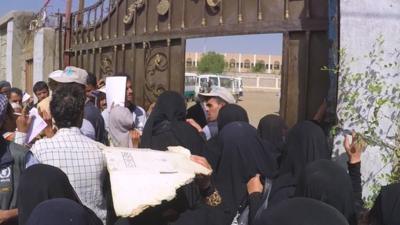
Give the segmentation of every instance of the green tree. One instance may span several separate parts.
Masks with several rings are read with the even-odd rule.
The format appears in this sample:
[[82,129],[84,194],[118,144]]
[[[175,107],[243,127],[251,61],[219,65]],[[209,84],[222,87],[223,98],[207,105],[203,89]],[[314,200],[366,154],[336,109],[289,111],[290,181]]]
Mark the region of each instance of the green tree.
[[260,73],[265,72],[265,65],[263,64],[259,61],[257,61],[255,65],[252,69],[252,72],[255,73]]
[[216,74],[220,74],[224,71],[225,63],[224,56],[220,54],[213,52],[207,52],[201,59],[198,64],[198,72],[201,74],[207,73]]

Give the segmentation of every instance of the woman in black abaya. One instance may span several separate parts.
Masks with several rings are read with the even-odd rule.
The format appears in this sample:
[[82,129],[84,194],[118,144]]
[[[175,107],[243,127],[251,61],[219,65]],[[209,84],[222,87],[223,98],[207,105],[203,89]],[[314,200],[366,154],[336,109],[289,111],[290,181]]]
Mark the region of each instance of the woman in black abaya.
[[257,128],[259,136],[263,139],[268,141],[276,147],[276,152],[274,152],[274,155],[278,163],[279,164],[280,164],[282,152],[283,150],[288,128],[284,121],[280,116],[271,114],[263,117],[260,121]]
[[[232,122],[239,122],[239,121],[248,123],[249,121],[248,115],[245,109],[238,105],[234,104],[228,104],[223,107],[219,112],[217,120],[218,126],[218,130],[220,131],[228,124]],[[218,136],[214,136],[206,144],[206,151],[204,151],[204,155],[212,166],[213,170],[217,169],[220,160],[221,154],[221,149]]]
[[36,206],[45,201],[50,199],[61,198],[69,199],[83,206],[89,215],[89,221],[91,225],[99,225],[103,224],[93,211],[82,205],[82,204],[69,181],[67,175],[58,168],[49,165],[41,164],[34,165],[26,169],[20,178],[20,184],[18,190],[18,196],[17,204],[19,212],[18,218],[19,222],[19,225],[25,225],[30,215]]
[[141,148],[148,148],[165,151],[170,146],[182,146],[190,150],[193,155],[202,155],[205,145],[204,141],[195,128],[186,123],[186,105],[183,96],[176,92],[170,91],[166,91],[158,97],[156,104],[145,125],[140,145]]
[[277,165],[270,153],[272,146],[258,137],[256,129],[246,122],[230,122],[223,126],[218,135],[218,140],[220,151],[220,160],[213,176],[216,187],[219,191],[223,200],[222,204],[215,209],[208,212],[208,224],[223,225],[231,224],[237,213],[241,211],[241,206],[247,206],[248,197],[247,188],[247,182],[253,177],[258,174],[263,178],[273,179],[277,173]]
[[381,191],[376,199],[372,208],[366,215],[366,217],[362,223],[359,224],[364,225],[396,225],[400,224],[400,183],[395,183],[397,184],[392,184],[382,187]]
[[281,166],[279,170],[279,176],[274,180],[271,192],[271,197],[268,204],[272,207],[276,204],[293,196],[299,176],[307,164],[320,159],[331,159],[331,153],[328,147],[325,135],[320,127],[309,121],[304,121],[293,127],[289,132],[287,141],[285,147],[285,152],[283,153]]

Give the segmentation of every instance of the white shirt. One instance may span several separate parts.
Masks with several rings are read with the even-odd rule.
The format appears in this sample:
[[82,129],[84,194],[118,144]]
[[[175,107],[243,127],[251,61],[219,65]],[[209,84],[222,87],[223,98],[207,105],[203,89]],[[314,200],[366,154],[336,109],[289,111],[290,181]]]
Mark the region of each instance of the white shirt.
[[32,146],[31,151],[40,163],[51,165],[60,168],[68,177],[77,194],[84,205],[93,210],[96,214],[103,222],[105,225],[106,215],[106,202],[102,191],[105,177],[106,167],[106,163],[102,152],[97,146],[98,143],[83,135],[77,126],[70,128],[64,128],[58,130],[54,137],[46,139],[39,140]]

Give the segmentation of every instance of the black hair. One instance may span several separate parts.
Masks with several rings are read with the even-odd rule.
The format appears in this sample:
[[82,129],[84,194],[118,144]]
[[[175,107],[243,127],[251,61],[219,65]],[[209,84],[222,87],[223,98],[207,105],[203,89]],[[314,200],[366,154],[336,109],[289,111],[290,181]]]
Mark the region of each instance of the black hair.
[[97,77],[92,73],[88,73],[87,80],[87,85],[92,85],[93,87],[97,87]]
[[14,87],[12,88],[10,88],[10,95],[12,93],[16,93],[18,95],[22,97],[23,95],[23,93],[21,89]]
[[50,110],[53,117],[58,128],[81,127],[83,119],[84,106],[86,98],[84,90],[80,84],[71,83],[69,84],[61,85],[54,91],[50,105]]
[[33,87],[33,92],[35,93],[42,90],[46,90],[49,91],[49,88],[47,84],[45,83],[47,82],[41,81],[37,82],[36,82]]

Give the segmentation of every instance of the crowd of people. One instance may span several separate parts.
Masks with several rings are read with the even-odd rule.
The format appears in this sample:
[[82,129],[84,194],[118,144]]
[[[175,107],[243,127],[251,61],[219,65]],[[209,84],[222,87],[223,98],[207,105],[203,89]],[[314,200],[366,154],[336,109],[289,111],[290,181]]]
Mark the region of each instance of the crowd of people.
[[[362,200],[361,173],[361,155],[364,147],[355,141],[356,135],[345,137],[344,147],[349,159],[347,168],[343,168],[331,158],[332,154],[326,136],[320,124],[321,112],[313,120],[303,121],[290,128],[279,115],[267,115],[261,119],[257,128],[249,124],[249,118],[245,109],[235,103],[235,99],[227,89],[216,87],[205,93],[200,94],[197,103],[189,109],[182,94],[172,91],[165,91],[146,111],[135,103],[133,84],[130,76],[123,74],[114,75],[126,77],[125,106],[117,105],[106,101],[107,93],[104,80],[97,80],[95,74],[88,74],[85,70],[70,66],[50,74],[48,82],[41,81],[36,83],[33,88],[36,99],[25,97],[23,92],[6,81],[0,81],[0,205],[0,224],[39,225],[57,224],[96,225],[168,225],[229,225],[233,224],[246,225],[339,225],[343,224],[358,225],[400,225],[400,184],[394,184],[383,187],[371,210],[366,209]],[[109,175],[106,168],[106,161],[98,143],[109,146],[130,148],[134,151],[141,147],[164,151],[170,146],[182,146],[190,150],[193,161],[211,169],[213,173],[209,176],[198,175],[194,181],[178,189],[175,199],[150,208],[133,218],[118,218],[114,213]],[[42,132],[31,140],[27,137],[31,134],[33,119],[28,113],[35,107],[47,125]]]

